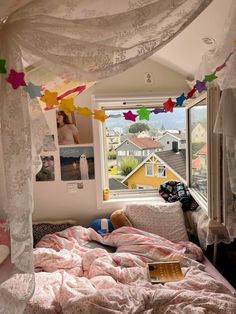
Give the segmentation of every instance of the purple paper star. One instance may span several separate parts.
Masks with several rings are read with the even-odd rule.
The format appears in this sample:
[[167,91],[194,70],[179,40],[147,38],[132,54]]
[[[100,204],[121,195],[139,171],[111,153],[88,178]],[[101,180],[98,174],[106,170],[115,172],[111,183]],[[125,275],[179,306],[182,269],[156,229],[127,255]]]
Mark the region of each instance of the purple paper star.
[[165,109],[163,108],[155,107],[157,108],[153,108],[155,109],[151,111],[152,113],[157,114],[165,112]]
[[182,106],[184,101],[185,101],[186,98],[183,92],[179,97],[176,98],[176,105],[177,107],[181,107]]
[[26,83],[24,79],[24,73],[22,72],[16,72],[15,70],[11,69],[10,72],[9,76],[6,78],[7,82],[9,82],[12,86],[13,89],[17,89],[20,86],[26,86]]
[[206,84],[206,82],[205,81],[201,81],[197,80],[195,86],[194,86],[199,93],[200,93],[205,90],[207,89]]
[[133,112],[129,110],[128,112],[124,112],[123,115],[126,121],[127,120],[136,121],[136,118],[138,115],[131,113]]

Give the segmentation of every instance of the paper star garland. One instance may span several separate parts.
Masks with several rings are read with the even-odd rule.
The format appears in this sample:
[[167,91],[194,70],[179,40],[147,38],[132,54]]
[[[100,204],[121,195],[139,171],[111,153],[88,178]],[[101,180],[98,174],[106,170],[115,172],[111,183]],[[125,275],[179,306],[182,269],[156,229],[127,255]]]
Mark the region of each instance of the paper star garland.
[[204,81],[206,82],[210,82],[216,79],[218,77],[215,75],[215,71],[214,73],[207,75],[205,75]]
[[127,120],[134,121],[135,122],[138,115],[137,114],[133,114],[131,110],[127,111],[129,112],[124,112],[123,115],[126,121]]
[[179,97],[176,98],[176,107],[181,107],[182,106],[184,101],[185,101],[186,98],[183,92]]
[[11,68],[10,73],[7,78],[6,77],[7,82],[11,84],[13,89],[16,89],[21,86],[25,86],[26,84],[26,83],[24,79],[24,73],[22,72],[18,72],[13,69],[12,70]]
[[165,112],[173,112],[173,108],[175,105],[175,104],[170,97],[164,104],[163,102],[164,109],[165,107]]
[[7,60],[1,59],[0,60],[0,73],[4,74],[8,72],[7,71],[5,67],[6,61]]
[[58,109],[64,111],[67,116],[70,112],[71,112],[75,110],[77,108],[74,105],[74,99],[72,98],[68,98],[70,99],[62,99],[58,107]]
[[153,112],[155,114],[157,114],[165,112],[165,109],[163,108],[155,107],[157,108],[153,108],[155,109],[150,112]]
[[49,90],[45,90],[45,91],[44,95],[40,97],[40,100],[44,102],[46,105],[46,106],[45,110],[49,110],[53,108],[55,107],[53,106],[58,106],[58,102],[57,98],[58,94],[57,92],[50,92]]
[[106,112],[102,109],[98,109],[100,110],[95,109],[94,114],[94,119],[99,120],[102,122],[103,122],[109,117],[104,113]]
[[194,86],[187,94],[186,99],[187,99],[191,98],[196,91],[196,89]]
[[119,118],[123,116],[120,114],[112,114],[108,116],[110,117],[108,118]]
[[216,68],[216,72],[217,72],[223,69],[226,65],[225,61],[224,63]]
[[141,108],[137,110],[137,112],[139,116],[139,120],[149,120],[149,117],[151,112],[145,108],[143,105]]
[[86,117],[88,117],[92,115],[92,112],[89,108],[85,107],[77,107],[77,109],[76,109],[78,113],[78,114],[82,115]]
[[195,85],[194,86],[199,93],[200,93],[205,90],[207,89],[206,84],[206,82],[205,81],[201,81],[197,80]]
[[31,99],[35,99],[34,98],[42,96],[41,91],[40,93],[41,87],[41,86],[34,85],[33,83],[29,82],[27,86],[22,89],[27,92],[29,95]]

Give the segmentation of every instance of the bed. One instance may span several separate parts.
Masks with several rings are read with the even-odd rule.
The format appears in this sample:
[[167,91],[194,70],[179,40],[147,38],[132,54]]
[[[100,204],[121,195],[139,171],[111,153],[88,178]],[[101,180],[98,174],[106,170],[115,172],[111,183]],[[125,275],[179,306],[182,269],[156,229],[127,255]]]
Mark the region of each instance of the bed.
[[[108,234],[102,235],[98,233],[93,229],[75,225],[71,222],[57,225],[53,224],[40,224],[33,226],[35,246],[34,253],[35,275],[35,292],[25,308],[25,314],[33,313],[37,314],[64,313],[68,314],[79,313],[97,313],[101,314],[118,313],[144,313],[148,314],[179,313],[183,314],[194,313],[221,313],[232,314],[236,313],[236,299],[235,290],[215,268],[205,256],[199,246],[188,240],[183,214],[180,203],[166,204],[160,201],[155,204],[129,204],[123,209],[129,222],[129,226],[122,226]],[[183,280],[161,284],[152,284],[149,279],[147,263],[154,261],[176,261],[179,260],[184,276]],[[17,279],[13,276],[6,285]]]
[[[131,227],[122,227],[109,234],[102,236],[90,228],[85,228],[81,226],[73,226],[62,231],[44,236],[38,243],[34,251],[36,287],[35,292],[26,308],[25,313],[115,313],[223,313],[236,313],[236,307],[235,290],[216,270],[203,254],[200,248],[192,242],[186,241],[175,243],[155,234]],[[154,285],[149,282],[147,272],[147,263],[151,260],[179,260],[184,274],[184,279],[180,281]]]

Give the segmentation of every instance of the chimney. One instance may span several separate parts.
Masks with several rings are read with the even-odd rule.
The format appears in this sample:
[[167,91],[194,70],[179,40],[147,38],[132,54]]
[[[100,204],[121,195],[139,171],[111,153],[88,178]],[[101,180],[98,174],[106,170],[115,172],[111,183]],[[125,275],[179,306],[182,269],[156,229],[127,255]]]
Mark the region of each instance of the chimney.
[[172,148],[173,152],[177,153],[179,151],[178,146],[178,142],[177,141],[173,141],[172,144]]

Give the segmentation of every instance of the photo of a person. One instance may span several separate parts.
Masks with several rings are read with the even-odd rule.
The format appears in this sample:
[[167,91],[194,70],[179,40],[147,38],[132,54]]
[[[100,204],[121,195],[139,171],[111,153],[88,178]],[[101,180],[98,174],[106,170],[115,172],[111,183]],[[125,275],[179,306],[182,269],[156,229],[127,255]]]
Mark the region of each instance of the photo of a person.
[[58,144],[61,145],[69,145],[80,144],[79,133],[78,129],[77,128],[74,124],[70,122],[69,118],[65,113],[64,111],[57,111],[56,114],[57,124],[58,140]]
[[40,156],[40,157],[42,161],[42,167],[40,171],[36,174],[36,181],[53,181],[55,180],[54,167],[54,156],[50,155],[52,156]]
[[61,176],[61,180],[65,181],[84,180],[90,180],[95,178],[94,167],[94,154],[93,147],[85,146],[78,147],[70,147],[60,148],[60,154]]

